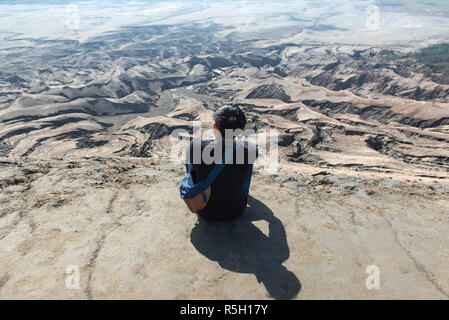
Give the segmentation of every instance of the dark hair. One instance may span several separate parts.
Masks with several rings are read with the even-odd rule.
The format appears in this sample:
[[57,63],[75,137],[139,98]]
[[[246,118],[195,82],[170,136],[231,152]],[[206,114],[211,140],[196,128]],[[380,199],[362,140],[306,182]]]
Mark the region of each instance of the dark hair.
[[224,105],[217,110],[214,115],[214,119],[218,130],[221,134],[224,139],[225,135],[225,130],[230,129],[234,130],[239,129],[243,130],[246,125],[246,117],[241,109],[235,106],[228,105]]

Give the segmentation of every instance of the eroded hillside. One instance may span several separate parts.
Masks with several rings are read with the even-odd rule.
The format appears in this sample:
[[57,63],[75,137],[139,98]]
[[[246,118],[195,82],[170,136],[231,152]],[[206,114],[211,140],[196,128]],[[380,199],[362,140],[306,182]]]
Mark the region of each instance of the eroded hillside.
[[[113,157],[129,156],[167,159],[170,152],[170,135],[177,128],[191,129],[195,120],[211,124],[213,111],[224,103],[240,105],[248,115],[250,129],[275,128],[280,132],[280,160],[292,164],[299,163],[324,168],[350,168],[355,170],[395,173],[447,179],[449,166],[449,120],[448,85],[438,79],[439,70],[420,72],[425,60],[411,60],[415,55],[373,47],[342,45],[297,45],[293,44],[269,45],[259,41],[243,41],[217,26],[206,29],[192,26],[190,31],[172,26],[130,28],[81,43],[74,41],[54,41],[39,43],[40,51],[54,52],[44,60],[42,55],[18,48],[5,55],[3,68],[12,70],[26,57],[33,64],[41,67],[8,73],[3,76],[0,117],[0,150],[3,156],[36,158],[65,157],[81,158],[94,156]],[[178,36],[183,33],[183,41],[179,42]]]

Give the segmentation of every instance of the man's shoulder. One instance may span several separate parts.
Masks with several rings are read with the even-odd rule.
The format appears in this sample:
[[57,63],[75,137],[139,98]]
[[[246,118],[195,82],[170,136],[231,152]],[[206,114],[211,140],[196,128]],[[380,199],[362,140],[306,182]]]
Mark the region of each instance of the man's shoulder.
[[[214,158],[214,153],[218,150],[218,154],[221,155],[223,151],[227,149],[227,143],[222,141],[209,139],[192,139],[187,149],[186,156],[188,162],[199,163],[203,164],[203,156]],[[241,164],[253,164],[258,156],[259,154],[258,148],[256,144],[250,142],[245,140],[236,140],[232,142],[235,145],[236,149],[235,157],[244,163]],[[206,152],[206,146],[208,149],[206,155],[202,153]]]
[[[216,140],[210,139],[192,139],[189,145],[189,149],[192,150],[194,146],[195,147],[201,147],[201,149],[211,144],[213,145],[220,146],[224,145],[225,147],[226,143],[219,143],[221,142]],[[258,150],[257,145],[251,142],[244,140],[235,140],[234,142],[236,146],[236,148],[243,148],[249,151],[256,151]]]
[[202,155],[204,148],[208,145],[214,141],[210,139],[191,139],[189,144],[186,148],[186,162],[189,163],[202,163]]

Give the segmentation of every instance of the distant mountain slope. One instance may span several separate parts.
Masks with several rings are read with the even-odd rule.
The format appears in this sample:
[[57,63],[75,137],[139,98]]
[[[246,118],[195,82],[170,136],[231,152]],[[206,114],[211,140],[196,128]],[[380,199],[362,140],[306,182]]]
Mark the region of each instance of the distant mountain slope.
[[216,24],[205,27],[194,25],[125,28],[81,43],[74,41],[35,41],[39,49],[16,48],[14,55],[0,50],[0,54],[7,58],[0,68],[0,151],[3,156],[40,158],[55,157],[124,156],[166,158],[170,151],[170,133],[177,128],[190,128],[192,120],[211,122],[212,111],[225,103],[240,105],[248,115],[250,127],[259,129],[273,127],[280,131],[280,160],[325,168],[349,168],[360,171],[395,172],[446,179],[449,173],[449,138],[447,128],[449,124],[449,85],[445,84],[447,45],[442,44],[407,53],[394,48],[334,45],[308,45],[289,43],[265,44],[258,39],[246,40],[230,36],[216,36],[228,29]]

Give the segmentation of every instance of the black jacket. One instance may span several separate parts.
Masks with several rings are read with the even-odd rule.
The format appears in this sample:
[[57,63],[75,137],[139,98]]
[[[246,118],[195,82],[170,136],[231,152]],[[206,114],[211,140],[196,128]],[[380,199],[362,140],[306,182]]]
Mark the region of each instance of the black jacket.
[[[245,181],[248,185],[253,164],[257,156],[257,149],[255,145],[244,141],[235,141],[236,151],[233,156],[233,162],[226,165],[214,182],[211,187],[211,196],[205,209],[198,212],[200,216],[207,220],[214,221],[220,221],[234,219],[242,214],[247,205],[247,194],[245,194]],[[216,162],[213,158],[217,149],[221,147],[222,153],[232,151],[233,148],[219,140],[201,140],[197,139],[191,141],[186,153],[187,157],[187,161],[193,164],[193,171],[192,175],[194,184],[206,179]],[[221,159],[220,151],[216,158]]]

